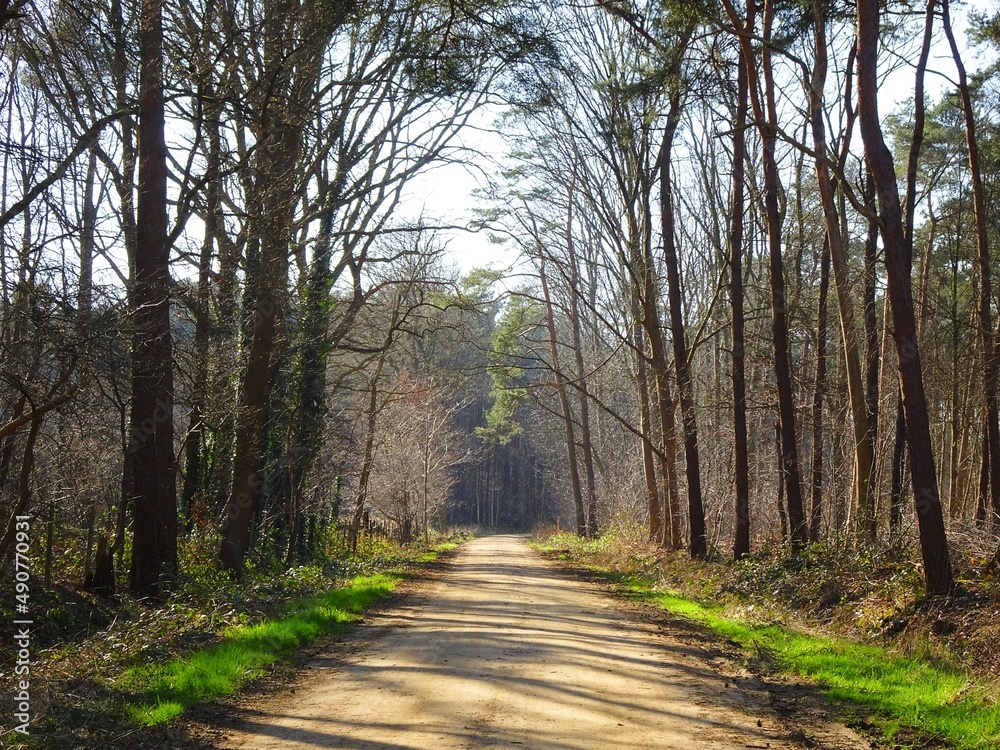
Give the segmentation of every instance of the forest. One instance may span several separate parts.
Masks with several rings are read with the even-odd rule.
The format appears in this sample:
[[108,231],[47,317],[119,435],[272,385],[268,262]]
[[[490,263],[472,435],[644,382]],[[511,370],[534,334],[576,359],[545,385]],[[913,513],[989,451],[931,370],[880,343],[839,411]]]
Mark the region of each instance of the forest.
[[[937,0],[761,0],[599,0],[589,3],[500,0],[4,0],[0,5],[0,277],[0,581],[13,592],[23,558],[31,560],[31,587],[162,607],[198,575],[240,584],[357,551],[373,538],[425,544],[458,527],[524,532],[555,527],[589,539],[624,531],[698,560],[739,560],[765,550],[793,557],[819,544],[836,555],[890,549],[910,562],[927,596],[954,595],[965,577],[1000,567],[1000,294],[992,277],[1000,255],[1000,18],[995,9]],[[425,211],[419,194],[435,176],[464,163],[480,184],[462,220]]]

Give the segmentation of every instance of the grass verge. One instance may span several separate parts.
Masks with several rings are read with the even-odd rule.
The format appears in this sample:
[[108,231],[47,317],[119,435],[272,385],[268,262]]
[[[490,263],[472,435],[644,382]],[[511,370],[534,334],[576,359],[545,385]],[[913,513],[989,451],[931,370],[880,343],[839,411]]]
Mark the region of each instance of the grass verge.
[[265,667],[292,654],[298,647],[322,635],[343,631],[360,618],[363,611],[395,588],[401,577],[393,572],[355,578],[346,585],[294,603],[288,607],[288,615],[268,619],[255,625],[233,627],[224,632],[220,643],[163,664],[135,667],[123,675],[123,682],[136,697],[123,707],[132,722],[147,726],[162,724],[178,716],[191,706],[210,698],[234,692],[250,679],[262,675]]
[[897,740],[902,728],[913,728],[963,750],[983,750],[1000,747],[1000,709],[985,689],[975,685],[961,671],[938,667],[920,658],[897,656],[878,647],[843,639],[803,633],[780,625],[755,622],[726,615],[721,607],[684,598],[656,589],[650,581],[632,577],[623,580],[622,585],[629,595],[696,622],[751,652],[764,652],[785,671],[814,679],[831,699],[864,707],[874,712],[876,723],[890,741]]
[[384,572],[354,577],[342,586],[290,602],[282,615],[269,617],[255,624],[231,626],[221,633],[221,642],[159,664],[135,666],[125,671],[117,681],[132,697],[122,708],[130,722],[144,726],[156,726],[174,719],[196,704],[214,697],[234,693],[250,680],[263,675],[266,667],[290,656],[300,647],[321,636],[346,631],[360,619],[364,611],[395,588],[411,565],[432,563],[442,554],[457,548],[467,537],[463,535],[443,541]]

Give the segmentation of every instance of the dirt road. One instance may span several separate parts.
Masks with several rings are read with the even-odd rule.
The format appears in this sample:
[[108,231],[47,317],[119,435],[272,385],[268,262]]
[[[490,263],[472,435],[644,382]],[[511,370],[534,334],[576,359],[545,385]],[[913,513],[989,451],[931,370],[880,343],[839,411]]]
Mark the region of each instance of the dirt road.
[[513,746],[536,749],[675,748],[865,748],[869,745],[848,729],[824,719],[822,705],[801,688],[785,685],[772,689],[749,675],[739,675],[721,653],[623,606],[596,585],[572,577],[527,548],[518,537],[496,536],[467,542],[440,576],[408,597],[405,604],[375,619],[384,623],[363,626],[353,643],[336,645],[311,663],[306,675],[292,688],[242,712],[238,731],[214,741],[218,747],[254,749],[350,748],[431,749]]

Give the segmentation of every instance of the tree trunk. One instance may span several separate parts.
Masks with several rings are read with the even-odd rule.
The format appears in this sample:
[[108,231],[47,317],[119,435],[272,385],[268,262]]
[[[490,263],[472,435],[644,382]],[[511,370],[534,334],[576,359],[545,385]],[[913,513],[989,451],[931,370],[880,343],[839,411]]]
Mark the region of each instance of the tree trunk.
[[6,567],[15,546],[17,516],[28,515],[31,495],[31,481],[34,462],[34,449],[43,420],[40,416],[31,421],[21,460],[21,467],[18,475],[17,498],[6,529],[3,536],[0,540],[0,567]]
[[281,113],[269,111],[264,129],[267,134],[266,142],[257,152],[257,214],[251,218],[260,240],[260,254],[255,263],[248,263],[247,284],[253,287],[253,315],[248,357],[243,376],[236,418],[236,441],[232,484],[220,531],[223,539],[219,554],[222,567],[240,576],[250,540],[251,524],[260,478],[265,420],[273,375],[283,343],[279,336],[288,276],[288,251],[291,238],[291,219],[295,198],[294,184],[300,132],[296,126],[287,122]]
[[[984,414],[981,444],[981,456],[980,471],[977,498],[977,505],[975,518],[977,527],[986,528],[988,516],[994,515],[990,512],[990,451],[987,433],[986,417]],[[996,523],[995,516],[992,523]]]
[[574,186],[570,186],[568,197],[566,237],[569,266],[570,292],[569,310],[573,334],[577,386],[580,406],[581,445],[584,463],[586,485],[587,537],[594,537],[598,535],[597,508],[597,493],[589,412],[589,397],[583,355],[583,348],[578,296],[581,292],[579,270],[572,231],[574,199]]
[[[877,259],[878,251],[878,225],[875,219],[869,218],[864,257],[864,313],[866,376],[865,395],[869,437],[874,456],[879,442],[879,418],[882,340],[880,339],[876,306]],[[877,212],[873,179],[866,169],[866,203],[873,214]],[[869,506],[874,512],[878,506],[878,490],[873,463],[872,479],[868,484]],[[875,525],[873,516],[873,530]]]
[[648,379],[648,372],[642,326],[640,321],[641,315],[638,296],[634,292],[632,296],[633,330],[633,345],[635,352],[637,368],[636,375],[640,424],[642,464],[648,517],[649,538],[657,542],[661,539],[660,505],[657,485],[650,412],[650,403]]
[[87,322],[91,314],[93,293],[93,261],[96,247],[95,238],[97,218],[97,209],[93,195],[96,180],[97,158],[96,150],[92,148],[89,152],[84,187],[84,201],[81,219],[80,252],[80,267],[77,297],[77,313],[81,323]]
[[[910,458],[910,471],[917,513],[927,594],[946,594],[952,589],[953,581],[937,481],[917,335],[911,283],[912,235],[904,231],[904,224],[892,156],[884,141],[877,106],[879,20],[880,10],[877,0],[857,0],[858,20],[858,110],[866,158],[876,184],[888,281],[888,294],[891,307]],[[925,68],[933,17],[933,0],[928,1],[925,41],[917,71],[918,80],[915,100],[918,114],[922,115],[923,99],[922,77]],[[923,124],[921,116],[915,124],[908,179],[915,174],[916,153],[919,149]]]
[[[376,432],[378,413],[378,381],[386,360],[388,347],[380,356],[370,384],[366,418],[366,430],[361,469],[359,476],[356,502],[350,530],[350,546],[352,554],[356,552],[366,505],[369,482],[374,465]],[[477,492],[477,525],[480,521],[479,504],[482,492]]]
[[872,435],[869,429],[857,326],[848,273],[847,243],[842,231],[835,199],[835,186],[826,163],[827,147],[824,122],[825,112],[823,103],[827,74],[827,54],[826,21],[824,7],[820,0],[813,0],[815,57],[812,79],[809,89],[810,118],[816,162],[816,172],[830,251],[841,323],[843,347],[854,435],[855,461],[854,492],[859,530],[868,541],[873,542],[876,534],[873,497],[871,493],[874,465]]
[[[972,185],[979,272],[979,323],[984,372],[984,388],[987,429],[985,438],[988,442],[991,457],[1000,455],[1000,422],[998,418],[998,400],[1000,396],[1000,364],[997,360],[992,315],[992,294],[990,249],[987,225],[987,209],[977,140],[975,115],[966,72],[952,29],[950,17],[950,0],[942,0],[942,16],[943,24],[958,74],[958,88],[965,120],[967,148]],[[996,509],[1000,509],[1000,461],[991,461],[989,474],[991,504]]]
[[134,257],[136,238],[136,220],[134,200],[136,154],[134,142],[133,95],[130,90],[131,74],[129,67],[132,52],[131,41],[124,16],[121,0],[111,0],[109,13],[114,42],[114,53],[110,62],[111,73],[115,83],[115,105],[117,111],[123,113],[120,119],[122,145],[121,168],[115,187],[119,195],[121,222],[130,271],[134,275]]
[[697,422],[686,340],[677,253],[675,239],[670,166],[673,141],[680,115],[680,92],[675,92],[671,98],[660,152],[661,218],[664,252],[668,281],[668,294],[675,369],[681,406],[684,435],[689,515],[689,550],[692,557],[704,556],[708,551],[702,495]]
[[220,529],[223,539],[219,554],[220,561],[225,569],[237,576],[241,575],[245,556],[249,547],[251,524],[257,492],[260,482],[259,472],[262,456],[265,415],[273,370],[277,359],[276,323],[281,295],[277,284],[284,281],[285,275],[279,272],[273,282],[266,282],[255,307],[255,324],[236,417],[236,441],[233,478],[222,524]]
[[221,228],[222,207],[220,118],[222,108],[214,101],[214,91],[209,87],[206,93],[209,98],[203,116],[208,133],[208,171],[210,176],[206,189],[206,210],[204,218],[204,233],[198,261],[198,276],[195,297],[195,358],[188,431],[185,449],[185,469],[181,503],[186,515],[187,528],[191,529],[193,504],[199,493],[205,501],[206,488],[205,484],[204,457],[205,433],[204,416],[208,395],[210,351],[210,331],[211,279],[214,251]]
[[[323,65],[323,52],[334,31],[344,22],[349,4],[312,8],[280,1],[264,4],[260,29],[263,47],[260,63],[268,82],[261,99],[253,102],[256,121],[252,124],[260,136],[254,152],[253,182],[247,184],[249,212],[246,269],[246,299],[252,299],[252,329],[249,333],[249,353],[242,379],[236,418],[232,484],[221,527],[223,539],[218,556],[224,567],[238,576],[249,545],[252,519],[264,447],[264,429],[273,376],[285,343],[283,328],[288,279],[288,258],[294,235],[293,216],[300,195],[298,180],[303,135],[311,125],[316,93],[316,82]],[[252,251],[259,245],[259,256]]]
[[826,351],[827,325],[827,303],[831,262],[829,240],[826,241],[822,250],[821,269],[817,322],[816,347],[816,374],[812,408],[812,456],[811,479],[811,506],[809,530],[809,541],[818,542],[822,519],[823,499],[823,402],[826,379],[827,358]]
[[782,432],[780,426],[780,422],[776,422],[774,426],[774,440],[777,462],[777,509],[779,517],[781,536],[781,540],[783,544],[787,544],[789,540],[788,519],[785,502],[785,481],[784,460],[782,446]]
[[576,532],[578,536],[586,536],[587,530],[582,492],[577,460],[574,422],[566,390],[565,379],[561,372],[554,312],[545,267],[544,255],[539,253],[539,274],[546,311],[546,319],[549,337],[549,346],[553,374],[556,382],[556,388],[565,430],[565,438],[576,524]]
[[782,448],[782,469],[785,481],[792,548],[793,552],[801,550],[807,540],[808,531],[803,512],[802,490],[796,437],[795,410],[788,337],[787,307],[782,252],[782,224],[779,202],[780,185],[775,153],[777,141],[777,112],[769,43],[774,12],[773,0],[766,0],[764,7],[762,63],[766,109],[766,120],[758,114],[763,148],[764,198],[768,238],[772,315],[772,332]]
[[289,517],[290,521],[289,532],[284,563],[287,568],[293,566],[299,554],[301,534],[300,536],[302,517],[302,490],[301,483],[292,481],[290,492],[290,500]]
[[663,529],[665,542],[669,532],[669,545],[673,550],[681,547],[681,517],[676,468],[676,428],[673,399],[671,393],[666,355],[659,315],[653,260],[649,244],[646,240],[641,256],[638,260],[641,282],[642,320],[649,346],[649,363],[653,373],[661,442],[660,459],[666,494],[667,509],[670,520],[669,528]]
[[133,504],[133,539],[129,588],[137,598],[157,596],[161,571],[177,571],[177,516],[173,443],[173,393],[172,348],[169,312],[169,249],[167,243],[167,152],[164,137],[164,125],[162,0],[142,0],[140,7],[139,57],[140,63],[137,231],[134,258],[134,271],[129,298],[134,331],[132,350],[132,392],[129,453],[126,459],[132,465],[127,493]]
[[897,402],[891,475],[890,502],[890,531],[893,537],[897,539],[901,531],[902,525],[905,459],[906,443],[906,425],[901,391],[897,395]]
[[748,448],[746,402],[744,301],[742,262],[745,208],[744,198],[745,162],[746,149],[745,135],[748,101],[747,62],[741,54],[738,61],[737,104],[733,140],[732,197],[730,233],[730,302],[732,314],[732,359],[735,495],[735,517],[734,558],[738,559],[750,553],[749,482],[749,453]]
[[[765,220],[768,238],[772,315],[772,339],[779,406],[779,425],[782,447],[781,466],[787,499],[793,552],[799,551],[807,541],[808,529],[803,509],[801,480],[796,439],[795,412],[789,355],[787,313],[782,253],[782,219],[779,204],[780,183],[775,154],[777,139],[777,115],[771,56],[770,36],[774,12],[773,0],[765,0],[761,68],[764,78],[762,87],[757,72],[755,54],[751,39],[754,35],[756,4],[748,3],[746,22],[742,24],[732,0],[723,0],[723,4],[732,25],[743,30],[737,35],[742,54],[746,62],[750,100],[762,143]],[[764,104],[760,98],[761,90],[764,96]]]

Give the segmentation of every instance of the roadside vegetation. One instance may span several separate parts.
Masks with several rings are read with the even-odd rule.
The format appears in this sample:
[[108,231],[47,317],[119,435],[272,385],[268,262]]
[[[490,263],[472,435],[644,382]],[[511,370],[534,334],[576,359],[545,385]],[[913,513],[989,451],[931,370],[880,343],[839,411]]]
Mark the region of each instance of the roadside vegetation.
[[[175,718],[198,703],[263,684],[269,676],[283,676],[299,650],[322,636],[346,632],[363,614],[415,570],[458,546],[471,533],[456,532],[406,546],[378,536],[363,535],[353,555],[338,534],[332,534],[311,562],[287,570],[264,564],[249,569],[241,581],[232,581],[212,564],[213,540],[184,546],[185,574],[171,582],[170,598],[160,603],[141,603],[131,599],[107,600],[59,585],[45,592],[48,614],[45,625],[36,632],[37,659],[32,672],[35,718],[26,748],[74,748],[110,745],[119,737],[133,737],[137,727],[158,725]],[[7,746],[8,738],[0,737],[0,746]]]
[[779,550],[766,550],[738,561],[697,561],[646,543],[641,528],[620,524],[592,541],[564,532],[541,532],[533,544],[547,555],[597,573],[614,587],[616,592],[695,622],[740,649],[748,666],[756,671],[773,669],[814,680],[841,708],[846,721],[872,731],[894,748],[947,747],[974,750],[996,748],[1000,742],[1000,709],[996,700],[1000,659],[995,651],[995,623],[1000,605],[1000,581],[973,577],[971,560],[957,566],[964,590],[951,600],[922,597],[922,579],[906,551],[890,548],[860,551],[815,544],[791,559]]
[[137,698],[125,704],[126,713],[137,724],[156,725],[177,717],[188,707],[206,699],[234,692],[249,680],[262,675],[264,669],[279,659],[290,656],[300,646],[322,635],[345,631],[351,623],[359,621],[363,611],[392,590],[400,580],[399,575],[379,574],[354,578],[343,586],[309,598],[290,603],[287,615],[266,619],[254,625],[236,626],[223,632],[217,644],[178,657],[164,664],[138,666],[126,672],[121,684],[136,687]]

